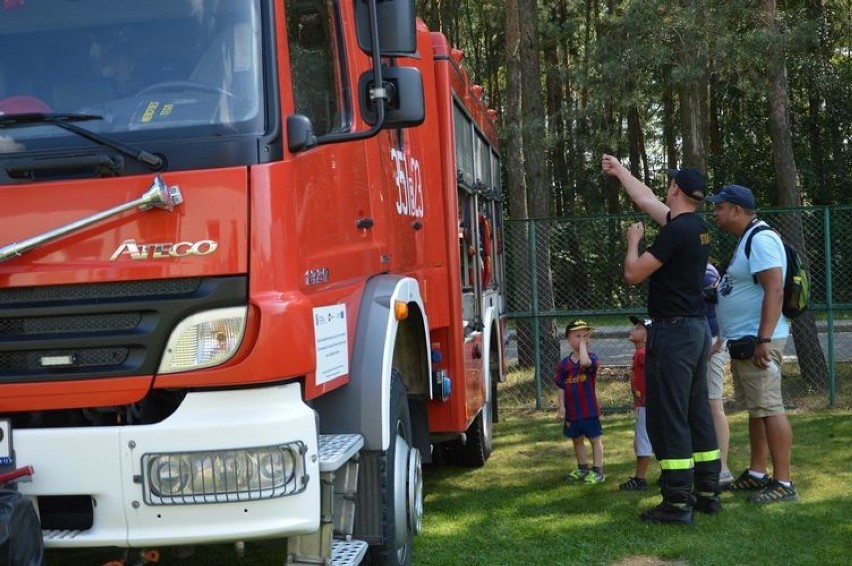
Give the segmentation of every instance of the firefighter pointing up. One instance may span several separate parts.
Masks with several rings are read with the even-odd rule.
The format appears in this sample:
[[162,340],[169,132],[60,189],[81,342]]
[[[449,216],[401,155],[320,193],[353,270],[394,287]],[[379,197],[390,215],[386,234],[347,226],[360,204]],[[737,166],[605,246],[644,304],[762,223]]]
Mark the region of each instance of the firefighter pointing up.
[[646,411],[648,432],[655,455],[661,467],[662,503],[642,513],[641,520],[654,523],[692,524],[692,510],[708,513],[721,512],[719,492],[720,455],[709,405],[706,375],[711,338],[703,296],[703,279],[709,255],[709,235],[706,223],[695,211],[705,196],[706,178],[700,171],[690,168],[667,171],[671,180],[664,203],[658,200],[651,189],[637,179],[613,156],[603,155],[602,170],[619,180],[632,200],[661,226],[658,236],[646,251],[639,253],[639,243],[644,235],[644,227],[639,221],[628,228],[624,274],[626,283],[636,285],[650,279],[648,309],[652,319],[646,345]]

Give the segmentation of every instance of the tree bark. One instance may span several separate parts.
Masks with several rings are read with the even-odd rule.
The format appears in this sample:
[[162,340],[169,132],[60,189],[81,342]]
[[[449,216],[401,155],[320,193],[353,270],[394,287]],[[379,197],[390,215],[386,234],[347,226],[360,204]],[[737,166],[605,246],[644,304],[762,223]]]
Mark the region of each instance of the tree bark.
[[[506,0],[506,33],[505,48],[507,74],[506,89],[506,109],[503,154],[503,161],[506,167],[509,214],[511,218],[521,220],[528,218],[526,181],[523,170],[523,147],[520,129],[521,119],[521,63],[518,0]],[[528,223],[508,223],[507,228],[512,228],[512,233],[507,233],[507,242],[512,243],[508,250],[511,264],[510,277],[509,309],[518,312],[532,312],[529,290],[531,288]],[[534,366],[533,351],[530,347],[532,334],[530,319],[519,318],[517,324],[518,364],[524,368]]]
[[[786,207],[796,207],[801,205],[797,168],[793,148],[790,121],[790,103],[788,91],[785,56],[780,32],[778,28],[775,0],[765,0],[763,17],[765,28],[768,34],[767,71],[769,85],[769,129],[772,145],[773,161],[780,203]],[[828,380],[828,370],[818,338],[818,334],[813,314],[808,314],[793,320],[792,327],[800,369],[803,377],[810,382],[825,384]],[[807,255],[803,235],[801,214],[797,212],[789,216],[786,225],[780,228],[785,237],[805,256]]]
[[[551,217],[551,175],[545,158],[547,133],[544,121],[545,112],[542,97],[541,65],[539,51],[538,8],[537,0],[518,0],[519,17],[521,72],[522,129],[524,166],[530,214],[533,219],[545,219]],[[552,271],[551,262],[550,222],[538,222],[534,269],[535,269],[538,312],[552,312],[554,308]],[[540,329],[541,361],[542,367],[554,368],[559,360],[559,344],[552,319],[541,319]]]

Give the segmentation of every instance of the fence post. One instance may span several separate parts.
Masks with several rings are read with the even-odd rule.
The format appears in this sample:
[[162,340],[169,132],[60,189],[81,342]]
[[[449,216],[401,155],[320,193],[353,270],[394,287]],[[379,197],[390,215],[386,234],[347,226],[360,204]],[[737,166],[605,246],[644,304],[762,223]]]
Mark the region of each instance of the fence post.
[[542,408],[541,397],[541,373],[540,330],[539,319],[537,289],[537,256],[535,252],[536,248],[536,220],[531,218],[530,223],[529,252],[531,277],[531,312],[533,324],[534,372],[535,398],[535,406],[537,410]]
[[834,345],[833,318],[832,264],[831,237],[831,221],[830,206],[823,207],[824,235],[825,279],[825,291],[827,334],[829,393],[829,406],[833,407],[836,401],[835,380]]

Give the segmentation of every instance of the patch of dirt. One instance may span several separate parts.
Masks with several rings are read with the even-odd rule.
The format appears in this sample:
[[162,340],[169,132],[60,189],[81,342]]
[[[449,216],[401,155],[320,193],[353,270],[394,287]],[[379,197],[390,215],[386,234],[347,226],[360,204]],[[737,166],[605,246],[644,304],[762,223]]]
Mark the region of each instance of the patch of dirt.
[[683,560],[663,560],[658,557],[639,555],[637,556],[631,556],[610,564],[610,566],[688,566],[687,562]]

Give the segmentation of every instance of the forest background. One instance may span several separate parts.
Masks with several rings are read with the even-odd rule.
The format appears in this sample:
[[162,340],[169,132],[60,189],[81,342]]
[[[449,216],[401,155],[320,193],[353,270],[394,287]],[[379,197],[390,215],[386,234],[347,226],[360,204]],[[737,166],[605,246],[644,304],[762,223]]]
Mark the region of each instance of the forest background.
[[837,205],[852,201],[852,0],[731,1],[715,0],[416,0],[418,12],[430,28],[443,31],[465,54],[464,64],[470,75],[484,86],[483,100],[497,111],[507,178],[507,212],[512,219],[624,212],[624,196],[600,172],[600,155],[607,151],[625,159],[634,174],[651,186],[666,186],[665,168],[689,165],[706,170],[713,190],[731,182],[751,187],[762,206]]
[[[506,234],[509,310],[517,327],[519,369],[534,368],[536,386],[559,358],[558,317],[613,313],[642,307],[632,294],[626,294],[614,263],[622,260],[624,213],[636,213],[615,179],[601,174],[601,154],[612,153],[661,196],[668,185],[665,169],[690,165],[707,171],[711,194],[730,183],[752,188],[763,213],[805,257],[811,268],[814,303],[810,313],[793,321],[793,336],[804,382],[822,388],[828,382],[833,400],[835,367],[825,362],[818,323],[832,320],[852,313],[852,298],[842,282],[852,271],[847,244],[852,222],[852,0],[760,0],[744,2],[714,0],[416,0],[417,12],[431,29],[441,31],[464,52],[464,68],[484,89],[483,102],[496,111],[504,170],[503,188]],[[728,257],[730,244],[721,233],[714,255]],[[593,276],[592,268],[605,262],[609,274]],[[605,286],[597,303],[591,286]],[[579,295],[586,308],[569,303]],[[572,292],[561,297],[560,284]]]

